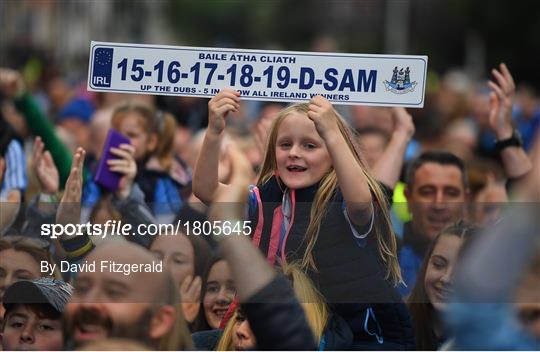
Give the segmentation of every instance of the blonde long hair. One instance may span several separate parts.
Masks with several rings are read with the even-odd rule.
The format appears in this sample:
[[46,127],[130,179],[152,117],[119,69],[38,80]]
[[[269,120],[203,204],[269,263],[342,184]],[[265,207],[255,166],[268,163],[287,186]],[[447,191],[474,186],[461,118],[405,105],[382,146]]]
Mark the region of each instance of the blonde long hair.
[[214,350],[219,351],[230,351],[235,349],[232,337],[234,333],[234,325],[236,324],[238,312],[238,309],[235,309],[234,313],[229,319],[225,327],[218,343]]
[[[368,172],[359,154],[357,146],[353,137],[355,132],[351,129],[341,116],[336,111],[338,127],[348,146],[361,168],[375,201],[379,206],[373,207],[374,211],[382,213],[382,220],[378,226],[374,226],[379,254],[387,269],[385,278],[390,280],[395,286],[402,281],[397,255],[397,243],[392,228],[389,214],[383,192],[379,184]],[[301,264],[303,270],[310,268],[316,271],[317,267],[312,253],[319,234],[321,223],[328,210],[328,203],[336,193],[338,186],[337,174],[332,167],[321,181],[313,202],[310,213],[310,220],[306,234],[308,240],[306,249]],[[269,135],[264,159],[258,181],[258,187],[269,181],[277,169],[276,156],[276,144],[279,126],[288,115],[295,112],[307,115],[310,105],[306,103],[297,103],[282,110],[274,121]],[[278,179],[278,184],[282,182]]]
[[[318,292],[310,278],[305,274],[300,265],[296,263],[288,264],[284,263],[281,268],[286,277],[291,281],[295,295],[301,304],[305,314],[307,322],[318,344],[323,336],[330,316],[328,307],[322,294]],[[234,326],[237,319],[238,311],[237,308],[227,323],[220,339],[216,347],[216,351],[223,351],[234,350],[233,340],[232,337],[234,333]]]
[[316,289],[312,281],[305,273],[302,269],[301,265],[294,263],[290,264],[284,263],[282,267],[283,272],[292,282],[293,289],[303,308],[306,315],[306,319],[316,339],[317,344],[319,344],[327,325],[329,317],[329,310],[323,295]]

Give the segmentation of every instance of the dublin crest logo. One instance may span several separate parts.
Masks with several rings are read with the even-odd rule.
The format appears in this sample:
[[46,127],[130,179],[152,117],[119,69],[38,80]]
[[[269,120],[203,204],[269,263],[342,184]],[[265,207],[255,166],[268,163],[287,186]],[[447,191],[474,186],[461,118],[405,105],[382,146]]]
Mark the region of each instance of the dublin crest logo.
[[403,94],[414,91],[415,87],[418,83],[416,81],[412,82],[410,80],[410,70],[408,66],[406,69],[400,68],[399,71],[397,66],[393,69],[393,73],[391,81],[386,80],[383,82],[385,86],[387,91],[391,91],[396,94]]

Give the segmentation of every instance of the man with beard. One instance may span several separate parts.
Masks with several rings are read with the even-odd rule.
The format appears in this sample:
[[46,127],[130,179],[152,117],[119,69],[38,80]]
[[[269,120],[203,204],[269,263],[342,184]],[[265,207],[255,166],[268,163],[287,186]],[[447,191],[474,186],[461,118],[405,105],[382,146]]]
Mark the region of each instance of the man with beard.
[[[70,273],[75,265],[77,269],[73,297],[66,307],[65,318],[65,347],[73,350],[86,342],[99,340],[110,337],[131,339],[147,345],[152,349],[173,350],[192,349],[191,338],[181,310],[174,307],[180,303],[178,290],[171,276],[146,249],[131,242],[114,243],[109,242],[95,248],[88,235],[84,233],[73,236],[60,236],[60,241],[72,263],[69,267]],[[84,149],[78,148],[72,158],[72,166],[56,216],[56,223],[64,225],[78,224],[81,217],[81,198],[83,182]],[[82,238],[83,246],[79,246]],[[76,245],[73,249],[73,240]]]
[[100,270],[102,260],[125,264],[151,264],[156,260],[146,249],[131,243],[108,243],[98,247],[89,254],[85,261],[90,264],[95,262],[95,271],[79,272],[74,284],[74,293],[66,308],[67,347],[71,348],[78,347],[87,342],[109,337],[128,338],[145,344],[154,349],[183,349],[191,347],[191,340],[181,311],[174,306],[179,300],[174,282],[167,272],[131,272],[128,276],[121,272],[112,272],[108,270]]
[[411,221],[404,224],[403,242],[399,254],[399,261],[405,286],[400,286],[400,293],[404,296],[408,295],[416,280],[416,276],[426,252],[431,242],[442,229],[449,224],[463,217],[464,204],[467,200],[469,192],[466,172],[464,164],[461,159],[449,152],[443,151],[429,151],[423,153],[411,163],[407,171],[405,192],[408,208],[412,216]]

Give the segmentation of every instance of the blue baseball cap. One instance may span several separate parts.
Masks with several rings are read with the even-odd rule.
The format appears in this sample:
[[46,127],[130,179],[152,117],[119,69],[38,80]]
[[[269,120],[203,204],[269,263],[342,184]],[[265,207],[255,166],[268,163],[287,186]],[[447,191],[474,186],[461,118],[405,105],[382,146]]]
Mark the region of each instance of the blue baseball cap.
[[72,100],[62,108],[59,114],[59,117],[61,121],[74,118],[80,120],[85,123],[89,122],[95,110],[92,104],[88,100],[77,98]]

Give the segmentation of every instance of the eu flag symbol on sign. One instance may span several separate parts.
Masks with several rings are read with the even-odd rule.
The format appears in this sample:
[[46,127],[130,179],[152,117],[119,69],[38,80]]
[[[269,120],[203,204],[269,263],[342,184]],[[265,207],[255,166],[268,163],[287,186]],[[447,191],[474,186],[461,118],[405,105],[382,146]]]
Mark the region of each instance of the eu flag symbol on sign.
[[112,62],[113,56],[113,48],[100,47],[95,49],[94,54],[92,81],[92,85],[98,87],[110,87],[111,85]]

